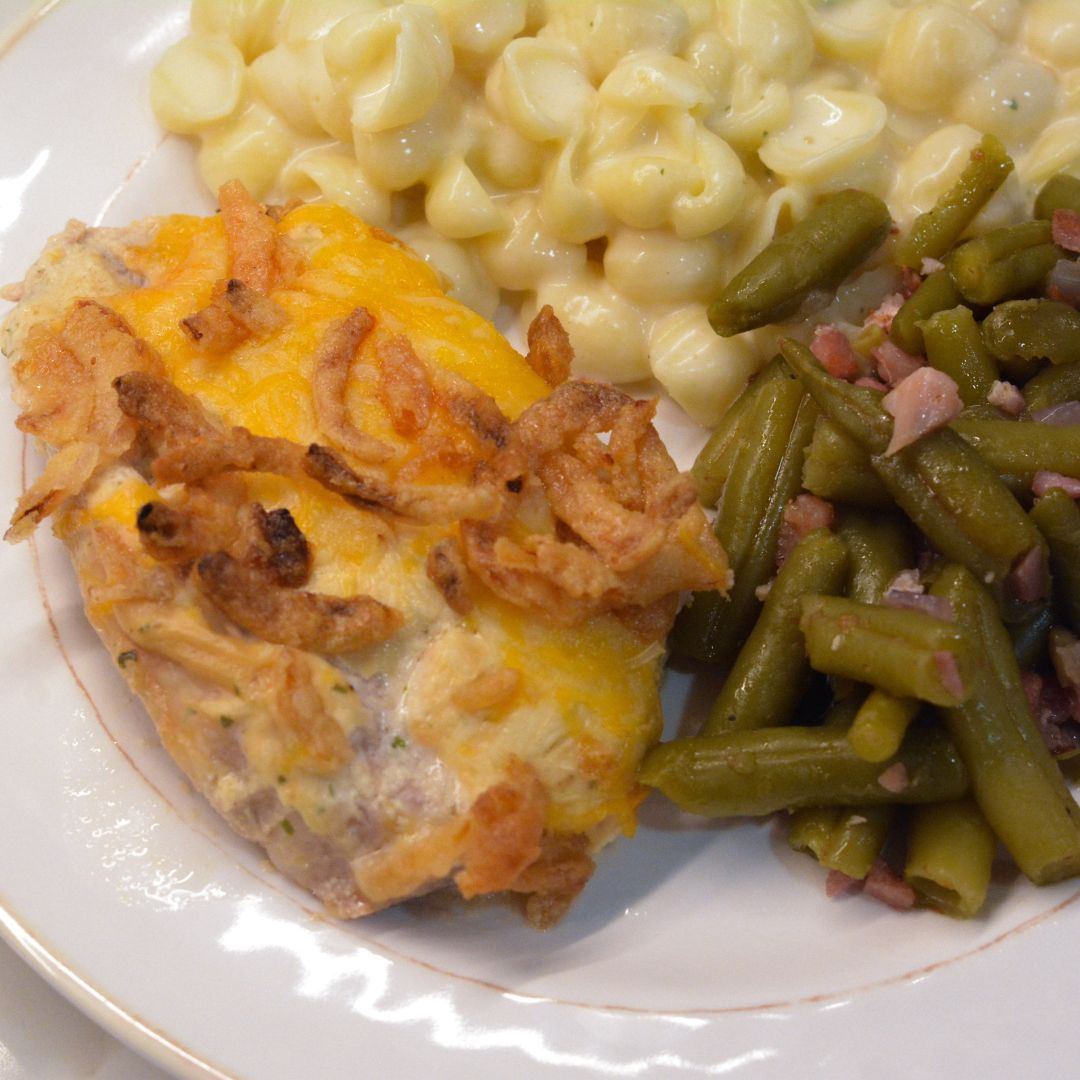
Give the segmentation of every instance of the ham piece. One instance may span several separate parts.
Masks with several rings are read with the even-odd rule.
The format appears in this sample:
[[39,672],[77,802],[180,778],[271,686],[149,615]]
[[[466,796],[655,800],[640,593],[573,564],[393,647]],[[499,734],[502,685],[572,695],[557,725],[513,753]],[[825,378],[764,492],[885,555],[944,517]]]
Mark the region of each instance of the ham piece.
[[961,413],[963,406],[956,383],[946,374],[934,368],[923,366],[911,373],[883,398],[882,405],[894,418],[893,435],[885,454],[892,454],[913,443],[924,435],[945,426]]
[[1054,210],[1052,216],[1052,235],[1054,243],[1068,251],[1075,252],[1080,252],[1080,214],[1072,210],[1062,208]]
[[811,351],[829,374],[836,378],[851,382],[862,374],[858,356],[846,335],[835,325],[819,325],[815,330],[810,346]]

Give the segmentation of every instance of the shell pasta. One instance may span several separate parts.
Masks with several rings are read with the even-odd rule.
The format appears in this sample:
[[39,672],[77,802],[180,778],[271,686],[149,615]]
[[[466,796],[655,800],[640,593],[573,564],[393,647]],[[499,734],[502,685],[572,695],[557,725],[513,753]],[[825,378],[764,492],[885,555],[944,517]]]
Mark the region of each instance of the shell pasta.
[[[444,275],[452,294],[490,317],[502,296],[530,315],[547,302],[569,329],[580,371],[626,381],[656,377],[696,421],[715,422],[746,375],[767,358],[771,342],[748,335],[734,350],[697,338],[701,305],[774,236],[802,218],[819,196],[852,185],[882,196],[902,229],[952,184],[981,134],[1003,139],[1019,168],[975,225],[985,229],[1025,209],[1035,187],[1057,171],[1080,172],[1080,9],[1074,0],[433,0],[426,3],[387,3],[382,0],[193,0],[190,33],[163,55],[152,79],[152,105],[166,129],[198,138],[200,171],[211,188],[238,177],[260,198],[320,199],[341,204],[375,224],[398,231]],[[672,350],[681,340],[690,351],[682,360]]]

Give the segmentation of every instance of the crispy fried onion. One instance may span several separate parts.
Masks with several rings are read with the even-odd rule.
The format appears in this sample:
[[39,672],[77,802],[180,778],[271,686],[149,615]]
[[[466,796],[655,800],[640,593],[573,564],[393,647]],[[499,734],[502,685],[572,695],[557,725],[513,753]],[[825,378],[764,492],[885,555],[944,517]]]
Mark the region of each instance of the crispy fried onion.
[[289,254],[280,243],[275,221],[239,180],[230,180],[219,188],[218,196],[230,257],[230,276],[259,293],[268,294],[285,269]]
[[549,305],[543,305],[526,330],[528,350],[526,359],[532,369],[553,388],[569,379],[574,353],[567,333]]
[[275,302],[236,278],[231,278],[218,292],[209,304],[194,314],[180,321],[181,328],[200,350],[213,354],[226,353],[251,338],[264,336],[283,327],[288,320],[286,312]]
[[375,349],[379,360],[378,381],[378,396],[389,417],[394,430],[404,438],[413,439],[426,429],[430,421],[433,405],[433,389],[426,367],[416,354],[407,338],[397,335],[379,341]]
[[418,523],[446,523],[468,518],[484,519],[495,516],[503,508],[500,494],[489,484],[463,485],[418,485],[392,484],[380,478],[355,472],[330,449],[313,444],[308,450],[304,463],[306,473],[327,488],[361,509],[399,516]]
[[252,634],[270,642],[332,655],[356,651],[389,637],[399,629],[403,621],[400,614],[369,596],[361,595],[339,598],[292,589],[273,584],[266,573],[258,567],[245,564],[223,550],[201,557],[197,564],[197,581],[204,594],[232,621]]
[[539,857],[522,871],[509,887],[512,891],[528,894],[525,899],[525,914],[529,923],[539,929],[548,929],[560,920],[587,883],[596,867],[589,851],[586,835],[545,832],[541,838]]
[[[568,380],[547,398],[526,410],[510,429],[506,446],[487,467],[512,492],[520,489],[520,497],[507,497],[507,509],[498,520],[462,522],[461,538],[465,561],[470,571],[493,592],[558,624],[572,625],[605,611],[620,613],[637,630],[661,638],[675,612],[671,597],[685,590],[727,589],[730,577],[727,561],[695,499],[689,480],[679,474],[651,425],[654,404],[634,400],[605,384]],[[536,506],[539,488],[555,521],[546,525]],[[596,436],[604,431],[610,434],[606,446]]]
[[459,545],[451,537],[437,543],[429,552],[426,562],[426,572],[428,577],[440,591],[449,607],[460,614],[466,614],[472,610],[473,602],[467,583],[467,568]]
[[121,456],[133,442],[137,428],[121,411],[109,384],[124,371],[160,372],[161,360],[151,348],[135,336],[123,318],[97,302],[84,300],[75,303],[58,329],[33,328],[13,372],[18,400],[23,409],[16,426],[61,449],[47,463],[44,471],[18,502],[6,539],[16,541],[30,534],[38,523],[59,508],[64,500],[79,493],[105,458]]
[[316,356],[312,382],[313,404],[318,424],[334,446],[364,462],[385,462],[394,456],[394,450],[384,442],[359,430],[349,418],[345,400],[351,365],[360,347],[375,325],[375,320],[365,308],[357,307],[344,319],[332,326],[322,341]]

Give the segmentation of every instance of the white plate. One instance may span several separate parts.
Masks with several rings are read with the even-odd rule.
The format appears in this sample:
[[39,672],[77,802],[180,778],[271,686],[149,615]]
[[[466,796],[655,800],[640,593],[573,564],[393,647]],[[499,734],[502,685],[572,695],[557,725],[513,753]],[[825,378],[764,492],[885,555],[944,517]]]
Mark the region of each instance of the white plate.
[[[588,891],[560,927],[538,935],[504,907],[427,902],[348,925],[331,922],[223,827],[172,766],[83,618],[71,572],[59,546],[45,533],[33,544],[2,552],[0,586],[5,606],[0,682],[3,734],[0,847],[0,925],[5,936],[64,992],[106,1027],[181,1076],[295,1080],[301,1077],[649,1076],[728,1075],[755,1078],[919,1075],[955,1079],[1075,1074],[1071,1013],[1080,951],[1078,888],[997,887],[985,917],[960,924],[926,912],[899,916],[865,899],[825,900],[821,875],[807,858],[792,856],[770,826],[689,822],[650,802],[638,836],[608,850]],[[48,5],[0,57],[0,98],[6,105],[0,156],[0,279],[14,279],[69,216],[118,224],[141,214],[208,208],[183,141],[161,138],[146,104],[146,78],[157,53],[184,30],[186,4],[180,0],[69,0]],[[2,506],[10,507],[36,461],[12,427],[15,410],[5,402],[0,419]],[[688,700],[686,681],[674,680],[666,693],[674,717]],[[24,4],[1,0],[8,21]]]

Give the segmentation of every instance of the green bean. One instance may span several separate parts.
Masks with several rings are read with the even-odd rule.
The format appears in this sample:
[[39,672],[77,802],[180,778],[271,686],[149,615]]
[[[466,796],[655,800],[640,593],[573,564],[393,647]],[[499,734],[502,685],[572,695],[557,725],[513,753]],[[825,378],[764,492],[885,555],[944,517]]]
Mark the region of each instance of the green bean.
[[1053,489],[1036,501],[1031,513],[1032,518],[1046,539],[1050,554],[1050,569],[1054,584],[1055,599],[1072,630],[1080,634],[1080,510],[1075,501],[1060,489]]
[[923,258],[940,258],[951,250],[982,208],[1013,170],[1014,166],[1001,141],[993,135],[985,135],[971,154],[970,159],[956,183],[939,198],[934,207],[916,218],[910,235],[898,254],[901,265],[918,268]]
[[901,697],[913,697],[937,705],[956,705],[967,697],[966,660],[963,639],[955,625],[919,611],[857,602],[845,598],[815,595],[803,598],[801,623],[812,668],[824,673],[863,681]]
[[796,811],[790,818],[787,840],[792,850],[809,852],[823,866],[859,880],[865,878],[881,852],[895,813],[893,806],[866,806],[862,807],[812,807]]
[[780,526],[785,506],[799,491],[802,457],[813,431],[816,408],[797,380],[786,376],[770,383],[747,417],[747,429],[757,435],[743,442],[736,453],[718,505],[715,531],[728,554],[735,581],[726,599],[716,592],[696,594],[679,615],[671,645],[678,654],[724,666],[731,662],[751,628],[761,606],[755,591],[773,575]]
[[[639,777],[644,784],[657,788],[684,810],[712,817],[733,816],[763,816],[785,808],[798,809],[811,806],[852,806],[934,802],[962,797],[968,787],[967,773],[948,737],[939,729],[912,730],[898,755],[888,763],[874,764],[859,758],[851,748],[845,731],[834,728],[781,727],[678,740],[658,746],[646,757]],[[907,775],[907,786],[880,783],[881,776],[899,762]]]
[[970,308],[960,305],[953,308],[938,312],[920,324],[927,358],[930,365],[948,374],[956,383],[961,400],[969,406],[985,403],[993,384],[999,377],[998,367],[984,341]]
[[888,210],[883,201],[867,193],[849,189],[826,196],[789,232],[775,239],[729,282],[708,310],[709,321],[718,334],[726,337],[782,320],[794,313],[812,289],[833,289],[847,277],[884,241],[892,224]]
[[1033,411],[1069,401],[1080,400],[1080,363],[1075,363],[1049,367],[1043,370],[1024,385],[1023,392],[1028,408]]
[[973,446],[993,469],[1002,474],[1031,475],[1040,470],[1050,470],[1066,475],[1080,477],[1080,425],[1054,425],[1003,419],[974,419],[961,415],[950,426]]
[[961,303],[961,297],[947,269],[942,269],[930,274],[900,308],[894,317],[890,330],[890,337],[899,347],[914,355],[920,355],[925,352],[923,331],[920,327],[920,323],[930,318],[938,312],[954,308]]
[[954,564],[945,568],[932,586],[931,593],[949,600],[973,652],[970,696],[963,704],[943,710],[944,722],[970,774],[973,795],[982,813],[1024,874],[1036,884],[1046,884],[1080,874],[1080,809],[1072,798],[1056,763],[1052,760],[1028,706],[1012,645],[990,593],[965,569]]
[[908,528],[900,516],[894,513],[872,515],[852,510],[843,512],[837,532],[847,545],[849,553],[849,576],[846,593],[851,599],[867,603],[878,602],[898,573],[914,565],[915,557]]
[[978,913],[986,899],[996,847],[995,835],[974,801],[966,799],[918,807],[913,810],[909,828],[904,878],[926,904],[954,917],[969,918]]
[[780,346],[785,360],[801,378],[825,415],[846,429],[872,455],[870,463],[897,504],[945,557],[964,564],[980,579],[992,583],[1004,603],[1009,602],[1004,586],[1016,561],[1042,543],[1041,536],[1011,492],[975,449],[949,428],[930,433],[890,456],[883,453],[891,436],[892,420],[882,407],[880,394],[840,382],[826,374],[806,347],[789,339]]
[[1052,218],[1054,210],[1066,209],[1080,214],[1080,179],[1064,173],[1060,173],[1050,178],[1039,192],[1034,205],[1034,217],[1048,220]]
[[1049,635],[1055,623],[1056,616],[1053,604],[1046,602],[1036,607],[1024,620],[1008,626],[1017,661],[1022,671],[1036,667],[1045,656]]
[[892,507],[892,499],[871,466],[869,456],[842,427],[826,417],[819,416],[803,463],[802,482],[806,490],[826,500],[862,507],[886,509]]
[[989,306],[1009,297],[1020,296],[1038,289],[1061,256],[1061,250],[1051,242],[1051,228],[1048,222],[1034,221],[998,229],[970,241],[955,250],[946,260],[948,269],[962,297],[970,303]]
[[982,323],[982,335],[988,349],[1010,371],[1009,364],[1018,364],[1022,376],[1024,362],[1047,360],[1056,365],[1080,360],[1080,313],[1067,304],[1047,299],[1028,299],[1010,301],[997,305]]
[[755,376],[729,408],[698,455],[691,469],[691,476],[702,505],[713,508],[718,501],[739,448],[749,438],[757,438],[757,432],[750,433],[748,420],[755,403],[765,394],[770,384],[785,377],[782,362],[777,357]]
[[842,540],[821,528],[800,541],[784,563],[771,586],[758,619],[736,659],[701,734],[708,735],[778,725],[788,722],[797,706],[810,673],[799,627],[802,597],[809,594],[839,592],[843,586],[847,568],[847,549]]
[[921,709],[920,701],[912,698],[898,697],[879,689],[874,689],[858,711],[849,731],[849,738],[853,748],[860,757],[872,762],[881,762],[893,756],[898,750],[908,728]]

